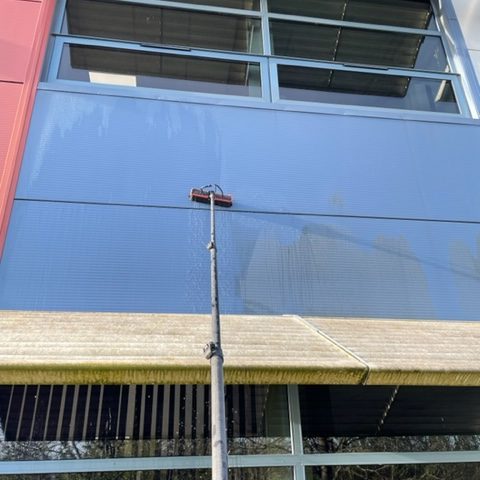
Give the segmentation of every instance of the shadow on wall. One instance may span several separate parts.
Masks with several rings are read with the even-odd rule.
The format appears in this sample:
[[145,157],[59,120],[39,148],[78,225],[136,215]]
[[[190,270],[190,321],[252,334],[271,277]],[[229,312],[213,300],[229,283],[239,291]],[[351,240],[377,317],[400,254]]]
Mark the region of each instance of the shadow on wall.
[[306,315],[415,317],[434,318],[435,314],[429,291],[428,282],[420,261],[413,253],[406,239],[402,236],[378,236],[372,244],[330,226],[309,224],[301,230],[299,237],[292,242],[283,245],[275,231],[264,230],[252,249],[251,258],[240,282],[240,294],[244,301],[247,313],[296,313]]

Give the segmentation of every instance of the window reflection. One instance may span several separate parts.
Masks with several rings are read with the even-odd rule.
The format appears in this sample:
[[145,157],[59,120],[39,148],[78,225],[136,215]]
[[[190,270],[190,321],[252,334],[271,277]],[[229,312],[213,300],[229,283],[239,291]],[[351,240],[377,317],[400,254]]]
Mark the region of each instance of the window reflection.
[[105,38],[128,41],[219,50],[253,53],[263,53],[260,26],[260,20],[244,16],[195,11],[137,4],[115,3],[97,0],[68,0],[62,32],[66,34]]
[[431,19],[433,15],[429,0],[324,0],[320,1],[314,0],[298,0],[294,2],[290,0],[268,0],[269,11],[275,13],[324,18],[376,24],[423,29],[429,28],[431,24]]
[[335,104],[356,105],[446,113],[459,113],[459,111],[451,82],[447,80],[432,79],[395,75],[384,75],[380,74],[279,65],[278,72],[280,95],[280,99],[313,102],[319,102]]
[[178,90],[256,97],[261,97],[260,68],[259,63],[196,57],[185,55],[176,55],[77,45],[65,45],[63,49],[58,78],[93,83],[105,83],[119,85]]
[[363,465],[341,466],[315,466],[306,468],[306,480],[334,480],[338,479],[345,480],[405,480],[422,479],[426,480],[467,479],[474,479],[479,478],[480,472],[480,463],[467,463],[463,464],[443,464],[409,465]]
[[270,28],[274,55],[358,64],[420,69],[425,70],[448,71],[448,64],[441,40],[437,37],[430,37],[421,35],[392,32],[386,32],[328,26],[286,21],[271,21]]
[[[71,385],[67,386],[0,386],[0,421],[2,437],[0,444],[0,459],[60,459],[137,457],[146,456],[210,455],[210,388],[203,385],[159,385],[104,386]],[[281,386],[245,386],[228,386],[226,390],[226,406],[229,454],[253,454],[290,453],[290,440],[286,388]]]

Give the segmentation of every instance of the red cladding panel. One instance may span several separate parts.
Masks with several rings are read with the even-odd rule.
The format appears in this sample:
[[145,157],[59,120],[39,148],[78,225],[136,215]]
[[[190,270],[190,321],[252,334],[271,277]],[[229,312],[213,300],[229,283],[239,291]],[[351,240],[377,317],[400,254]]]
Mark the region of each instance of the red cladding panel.
[[44,55],[54,8],[55,0],[0,0],[0,255],[5,241],[12,204],[32,110],[36,88]]
[[0,81],[21,82],[25,82],[34,42],[42,4],[37,2],[13,0],[0,0]]
[[[13,133],[13,129],[15,124],[15,119],[23,87],[21,84],[4,83],[0,82],[0,97],[1,101],[0,116],[0,172],[5,172],[9,149],[11,145]],[[0,204],[0,211],[3,205]],[[1,186],[3,182],[0,181]]]

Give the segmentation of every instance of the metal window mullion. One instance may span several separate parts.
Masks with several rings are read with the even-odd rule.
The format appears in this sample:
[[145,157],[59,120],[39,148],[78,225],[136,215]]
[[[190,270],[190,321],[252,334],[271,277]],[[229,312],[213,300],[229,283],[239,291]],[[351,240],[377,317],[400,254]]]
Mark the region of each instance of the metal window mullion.
[[52,26],[52,32],[56,33],[60,33],[64,18],[66,14],[66,4],[67,0],[57,0],[57,4],[55,8],[54,18]]
[[272,100],[271,85],[270,78],[269,63],[267,58],[262,58],[260,61],[260,77],[261,85],[262,99],[266,102],[271,102]]
[[[461,54],[457,54],[460,31],[455,29],[459,29],[458,24],[455,26],[447,21],[451,14],[455,15],[454,9],[451,1],[447,0],[439,5],[438,0],[432,0],[431,4],[433,11],[435,20],[441,33],[441,40],[447,59],[448,64],[451,70],[459,73],[460,77],[454,84],[454,90],[463,116],[478,118],[475,95],[471,92],[476,89],[477,97],[480,92],[475,74],[472,70],[468,71],[469,66],[469,61],[465,62],[466,59]],[[441,10],[445,10],[444,14]]]
[[269,74],[270,86],[271,98],[272,102],[276,102],[280,100],[280,94],[278,74],[278,63],[269,58],[268,66],[269,64]]
[[262,33],[263,51],[264,55],[270,56],[272,53],[270,34],[269,30],[268,9],[267,0],[260,0],[260,4],[261,22]]
[[314,17],[299,16],[293,15],[270,13],[269,18],[271,19],[322,25],[337,27],[369,30],[376,31],[397,33],[412,34],[426,36],[441,37],[441,32],[437,31],[428,30],[404,27],[400,27],[380,24],[375,24],[359,22],[354,22],[342,20],[336,20]]
[[56,80],[58,76],[63,48],[65,42],[58,38],[56,38],[53,45],[49,68],[47,76],[47,81],[52,82]]
[[303,439],[301,423],[300,403],[299,400],[298,385],[288,385],[287,388],[289,413],[291,442],[293,455],[296,459],[294,470],[294,480],[305,480],[305,469],[302,461],[303,457]]
[[116,0],[116,3],[123,3],[153,6],[161,7],[165,7],[183,10],[188,10],[213,13],[247,16],[260,17],[261,13],[255,10],[238,9],[226,7],[204,5],[172,2],[167,0]]
[[452,87],[454,91],[456,101],[458,106],[460,110],[460,114],[465,117],[470,117],[471,113],[468,101],[461,83],[460,77],[456,76],[452,81]]

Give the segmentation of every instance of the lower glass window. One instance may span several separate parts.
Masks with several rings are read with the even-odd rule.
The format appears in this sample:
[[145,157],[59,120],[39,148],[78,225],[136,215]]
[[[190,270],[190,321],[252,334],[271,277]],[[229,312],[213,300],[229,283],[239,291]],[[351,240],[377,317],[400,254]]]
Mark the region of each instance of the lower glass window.
[[399,465],[359,465],[337,466],[315,466],[306,468],[306,480],[406,480],[420,480],[475,479],[480,478],[480,463],[464,463],[462,464],[433,464]]
[[257,63],[196,57],[185,55],[166,54],[80,45],[65,44],[63,48],[58,78],[93,83],[188,91],[254,97],[261,97],[260,65]]
[[[105,386],[70,385],[66,386],[0,386],[0,460],[47,460],[160,456],[198,456],[211,455],[210,418],[210,388],[203,385],[155,385]],[[226,387],[226,406],[229,454],[263,454],[290,453],[291,447],[286,388],[282,386],[263,386],[239,385]]]
[[[178,470],[138,471],[108,472],[88,473],[41,474],[27,475],[7,475],[3,477],[9,480],[211,480],[212,474],[211,470],[207,469],[180,469]],[[228,474],[228,480],[293,480],[293,473],[291,468],[287,467],[265,467],[261,468],[230,468]]]
[[285,65],[278,65],[279,90],[281,99],[311,102],[320,102],[334,104],[355,105],[446,113],[460,113],[456,100],[451,80],[413,77],[406,75],[390,75],[328,69],[314,68]]
[[382,386],[359,387],[343,386],[301,386],[299,390],[304,452],[308,454],[338,453],[387,452],[415,452],[480,451],[480,389],[467,387],[404,387]]

